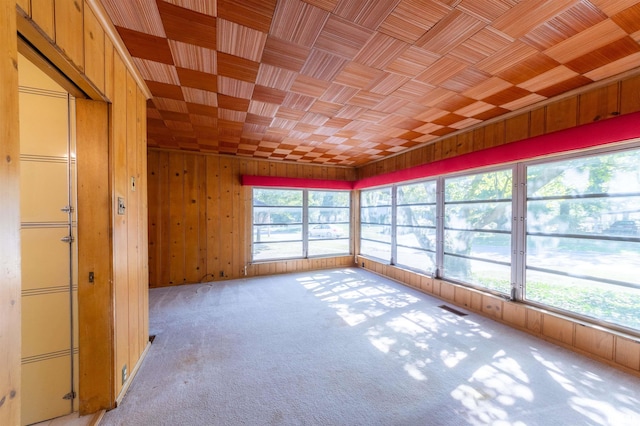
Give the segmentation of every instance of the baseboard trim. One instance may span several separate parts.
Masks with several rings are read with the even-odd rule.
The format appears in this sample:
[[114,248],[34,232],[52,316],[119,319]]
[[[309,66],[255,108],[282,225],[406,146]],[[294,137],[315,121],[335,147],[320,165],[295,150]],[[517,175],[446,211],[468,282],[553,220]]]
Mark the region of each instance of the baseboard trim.
[[151,346],[151,342],[148,342],[138,361],[131,372],[130,376],[125,383],[120,393],[117,397],[115,403],[115,407],[119,406],[123,399],[127,391],[134,379]]
[[88,426],[98,426],[102,420],[106,412],[107,411],[103,409],[93,414],[93,418],[90,421]]

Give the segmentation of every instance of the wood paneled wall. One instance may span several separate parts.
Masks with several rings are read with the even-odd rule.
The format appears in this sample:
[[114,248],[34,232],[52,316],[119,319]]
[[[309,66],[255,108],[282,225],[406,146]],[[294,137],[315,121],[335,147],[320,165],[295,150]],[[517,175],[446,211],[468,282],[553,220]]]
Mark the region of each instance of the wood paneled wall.
[[15,425],[20,423],[20,410],[21,314],[20,219],[19,168],[18,81],[15,6],[14,0],[0,0],[0,16],[2,20],[0,27],[0,45],[2,49],[0,56],[0,245],[0,425]]
[[358,264],[369,270],[392,279],[470,311],[486,316],[515,328],[615,367],[640,377],[640,343],[633,337],[581,323],[572,319],[520,303],[510,301],[473,289],[444,281],[358,256]]
[[[19,424],[20,340],[19,303],[3,306],[20,292],[19,261],[19,193],[17,163],[8,162],[18,154],[17,82],[15,50],[19,44],[17,32],[72,83],[65,86],[77,96],[86,95],[94,101],[77,99],[77,153],[79,192],[78,206],[80,369],[80,412],[87,413],[115,406],[118,397],[127,386],[148,345],[148,289],[146,149],[146,102],[148,91],[124,50],[118,47],[116,33],[96,0],[20,0],[16,1],[0,0],[0,15],[3,19],[0,40],[3,49],[0,64],[1,91],[0,98],[2,158],[0,196],[2,207],[0,222],[3,272],[0,340],[0,358],[3,368],[0,379],[0,424]],[[126,207],[124,215],[117,214],[118,198],[123,198]],[[129,380],[122,382],[122,367],[127,365]],[[95,272],[95,283],[89,283],[88,272]]]
[[629,113],[640,111],[640,76],[626,78],[586,92],[567,97],[532,110],[436,141],[430,144],[414,150],[362,166],[358,170],[358,179],[366,178],[460,155],[479,150],[509,143]]
[[251,187],[242,187],[240,178],[242,174],[302,178],[342,180],[354,180],[356,169],[264,161],[203,154],[148,150],[149,233],[149,283],[153,287],[220,280],[282,272],[348,265],[354,263],[351,256],[329,259],[298,260],[250,265],[251,211]]

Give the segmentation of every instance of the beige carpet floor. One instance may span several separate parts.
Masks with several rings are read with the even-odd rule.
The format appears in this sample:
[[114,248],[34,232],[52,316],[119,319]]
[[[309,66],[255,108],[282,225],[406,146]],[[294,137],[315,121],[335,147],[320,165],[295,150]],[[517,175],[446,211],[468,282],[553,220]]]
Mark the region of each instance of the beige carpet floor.
[[120,407],[105,414],[101,425],[532,425],[640,425],[640,379],[472,313],[462,317],[439,307],[444,302],[361,269],[346,268],[150,290],[150,333],[157,336]]

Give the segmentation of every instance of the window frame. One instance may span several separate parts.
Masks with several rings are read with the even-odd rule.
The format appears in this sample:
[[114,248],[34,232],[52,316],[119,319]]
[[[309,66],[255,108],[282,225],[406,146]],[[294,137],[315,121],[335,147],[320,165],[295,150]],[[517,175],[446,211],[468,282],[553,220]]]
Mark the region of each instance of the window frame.
[[[353,255],[353,246],[352,241],[353,227],[352,212],[353,208],[352,197],[352,191],[345,190],[294,188],[262,186],[253,186],[251,189],[252,193],[251,200],[251,244],[250,251],[251,263],[264,263],[291,260],[330,257],[349,256]],[[292,206],[256,206],[255,190],[293,191],[302,193],[301,216],[302,221],[293,224],[301,226],[301,240],[287,240],[281,242],[300,242],[302,245],[301,256],[275,257],[261,258],[257,259],[255,254],[256,242],[254,239],[254,233],[256,226],[262,226],[265,224],[255,224],[255,213],[256,207],[263,208],[286,208]],[[309,192],[339,192],[348,194],[348,207],[334,207],[337,208],[344,208],[348,210],[347,217],[349,222],[341,222],[341,224],[347,224],[348,231],[346,237],[321,239],[319,240],[309,238]],[[348,251],[323,254],[309,255],[309,241],[319,241],[344,240],[348,240]],[[280,241],[275,241],[275,243],[280,243]],[[265,243],[260,242],[260,244],[269,244]]]
[[[304,247],[305,249],[305,258],[316,258],[352,255],[353,251],[352,240],[352,191],[321,189],[307,189],[305,193],[306,206],[304,211],[306,215],[305,218],[305,229],[303,230],[305,239]],[[326,193],[330,192],[335,193],[347,193],[347,206],[312,206],[309,202],[309,195],[311,192]],[[347,221],[333,222],[310,222],[310,210],[326,208],[342,210],[346,210],[346,215]],[[347,240],[348,251],[346,253],[342,252],[337,252],[326,254],[310,254],[310,243],[322,241],[335,241],[338,240]],[[310,234],[311,227],[323,224],[346,225],[347,229],[345,236],[330,238],[312,238]]]
[[[521,196],[523,200],[522,206],[523,210],[518,217],[522,224],[522,230],[520,235],[522,250],[518,252],[522,266],[518,273],[517,301],[527,305],[543,309],[573,318],[577,320],[615,330],[640,336],[640,329],[630,328],[623,325],[591,316],[585,315],[575,311],[565,309],[561,307],[540,302],[526,298],[526,274],[528,269],[537,271],[541,268],[530,268],[527,264],[527,255],[528,251],[527,242],[528,233],[526,228],[527,216],[527,204],[529,200],[527,193],[527,169],[532,166],[554,163],[570,160],[576,160],[628,151],[640,151],[640,139],[633,139],[613,146],[593,148],[576,152],[559,154],[552,157],[528,160],[518,164],[520,177],[519,184]],[[587,279],[597,283],[626,287],[640,290],[640,284],[634,285],[628,285],[601,277],[589,276],[578,274],[556,274],[578,279]],[[622,238],[609,235],[603,235],[598,238],[592,238],[587,236],[579,235],[579,238],[587,240],[610,241],[621,241],[629,240],[636,243],[640,243],[640,234],[634,238]],[[567,196],[563,199],[583,199],[588,197],[575,196],[571,197]],[[578,234],[562,234],[562,238],[578,236]],[[543,235],[539,233],[535,235]]]
[[[359,197],[360,199],[358,216],[359,218],[359,251],[361,256],[362,244],[363,240],[379,244],[388,244],[389,246],[390,259],[388,261],[382,258],[370,254],[368,255],[363,255],[370,258],[393,264],[394,253],[393,242],[395,238],[394,235],[395,230],[393,216],[394,218],[395,191],[393,186],[385,186],[383,187],[370,188],[360,191]],[[390,208],[390,223],[375,223],[363,222],[362,217],[363,208]],[[389,228],[389,242],[381,240],[376,240],[367,238],[363,238],[362,226],[363,224],[368,225],[381,225]],[[390,191],[390,204],[381,204],[373,206],[363,206],[363,195],[368,192],[379,191],[388,188]]]
[[[438,269],[440,273],[438,277],[454,283],[460,284],[499,296],[512,298],[514,294],[513,267],[514,262],[513,243],[513,221],[511,221],[510,231],[493,231],[477,229],[468,229],[446,228],[445,223],[447,212],[446,206],[454,204],[461,205],[483,204],[488,202],[505,203],[510,203],[511,211],[510,215],[513,219],[514,203],[514,193],[515,165],[498,165],[490,167],[465,171],[441,176],[442,182],[441,190],[442,196],[442,244],[440,247],[442,254],[442,261]],[[445,241],[448,230],[462,232],[479,232],[505,235],[510,234],[510,250],[509,262],[493,260],[485,258],[470,256],[465,256],[453,253],[446,253]],[[511,198],[505,198],[481,200],[446,201],[446,180],[509,171],[511,172]],[[446,275],[445,258],[447,255],[466,259],[470,261],[482,262],[509,267],[510,286],[508,293],[502,292],[480,284],[463,281]]]
[[[395,200],[393,211],[393,217],[395,221],[393,236],[395,235],[395,242],[392,253],[393,264],[400,267],[416,272],[423,273],[432,276],[436,274],[439,267],[438,258],[438,251],[439,207],[439,189],[441,185],[438,178],[434,179],[426,179],[415,181],[400,183],[394,186]],[[434,229],[435,233],[433,250],[423,249],[415,249],[428,253],[433,253],[433,269],[429,270],[416,268],[409,265],[404,264],[399,261],[398,252],[398,247],[413,248],[398,243],[398,226],[407,228]],[[411,207],[412,206],[433,206],[435,209],[435,215],[433,219],[434,226],[419,226],[415,227],[407,225],[398,225],[398,214],[398,209],[404,207]],[[435,186],[434,192],[435,192],[434,202],[416,203],[399,203],[398,190],[402,187],[422,184],[424,183],[433,183]]]
[[[577,160],[620,152],[640,150],[640,139],[635,138],[612,145],[595,147],[509,163],[477,168],[418,179],[403,181],[359,190],[361,195],[364,191],[387,189],[392,192],[392,219],[390,244],[392,248],[389,259],[383,259],[368,255],[359,250],[357,255],[387,264],[472,288],[514,301],[560,314],[582,321],[622,332],[640,335],[640,329],[630,328],[622,324],[594,316],[588,316],[576,311],[563,309],[557,306],[537,302],[526,298],[527,260],[527,239],[530,235],[527,229],[527,213],[529,199],[527,193],[527,169],[531,166],[549,164],[569,160]],[[512,187],[510,204],[511,208],[510,251],[510,263],[505,263],[510,269],[510,294],[447,277],[444,270],[445,208],[445,179],[487,173],[501,170],[511,170],[511,179]],[[406,266],[397,262],[397,218],[398,212],[397,195],[398,187],[433,180],[437,183],[436,217],[436,269],[431,273]],[[622,240],[640,244],[640,234],[633,238],[606,235],[602,235],[594,238],[601,241],[615,241]],[[608,285],[607,280],[596,276],[590,278],[597,284]],[[360,241],[362,241],[362,221],[358,224]],[[631,284],[626,287],[640,290],[640,285]],[[640,195],[634,192],[621,197]],[[581,277],[576,272],[575,277]],[[621,283],[610,283],[616,285]]]
[[[263,187],[253,187],[252,191],[251,206],[252,204],[251,215],[251,263],[272,261],[273,260],[288,260],[300,258],[299,256],[288,256],[276,258],[255,259],[255,251],[257,245],[265,245],[271,243],[301,243],[301,255],[304,255],[304,213],[305,197],[304,190],[300,189],[295,189]],[[301,230],[301,239],[296,239],[279,241],[263,242],[259,242],[255,241],[254,237],[256,226],[259,228],[265,226],[300,226]],[[268,205],[260,206],[255,204],[256,200],[255,193],[256,190],[277,191],[288,191],[301,193],[301,204],[298,206],[274,205]],[[300,209],[300,214],[301,222],[284,223],[278,222],[274,223],[270,222],[266,224],[255,224],[256,207],[263,209]]]

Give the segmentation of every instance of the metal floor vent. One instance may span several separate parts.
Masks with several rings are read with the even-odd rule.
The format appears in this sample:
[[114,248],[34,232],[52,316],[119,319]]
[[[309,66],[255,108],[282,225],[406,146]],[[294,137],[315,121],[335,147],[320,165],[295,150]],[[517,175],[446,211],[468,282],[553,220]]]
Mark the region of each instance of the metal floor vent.
[[449,306],[445,305],[440,305],[439,308],[443,309],[456,315],[461,316],[467,316],[468,314],[455,309]]

